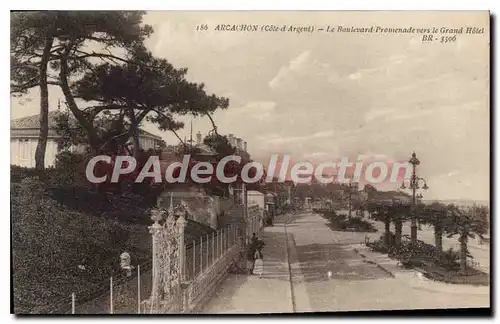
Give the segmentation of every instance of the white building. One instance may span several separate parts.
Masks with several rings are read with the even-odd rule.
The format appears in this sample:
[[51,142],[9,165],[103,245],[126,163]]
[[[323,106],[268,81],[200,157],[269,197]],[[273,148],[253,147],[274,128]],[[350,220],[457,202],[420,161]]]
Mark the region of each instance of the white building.
[[[39,133],[39,115],[34,115],[12,120],[11,121],[11,136],[10,141],[11,159],[10,164],[25,167],[35,167],[35,153],[38,141]],[[58,152],[57,140],[60,136],[56,133],[55,128],[56,122],[55,118],[59,112],[50,110],[48,118],[49,128],[45,159],[45,167],[53,166]],[[151,149],[155,149],[162,141],[161,137],[147,132],[140,129],[139,141],[142,149],[146,150]]]
[[249,190],[248,192],[247,190],[247,201],[248,205],[258,205],[260,209],[264,210],[265,208],[265,194],[262,193],[258,191],[253,190]]

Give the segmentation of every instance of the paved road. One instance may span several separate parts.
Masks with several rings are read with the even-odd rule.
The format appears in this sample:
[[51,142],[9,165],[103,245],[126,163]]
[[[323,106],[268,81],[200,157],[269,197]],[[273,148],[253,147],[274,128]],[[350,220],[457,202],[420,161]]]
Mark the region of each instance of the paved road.
[[[298,218],[287,228],[289,233],[293,236],[299,264],[302,271],[310,306],[315,311],[330,311],[406,309],[465,307],[489,307],[489,287],[478,287],[463,285],[452,285],[421,279],[414,271],[401,270],[393,277],[373,264],[363,262],[363,258],[353,250],[353,246],[364,241],[366,233],[333,232],[325,225],[326,221],[318,215],[310,214]],[[368,236],[377,237],[382,233],[375,233]],[[332,274],[331,278],[327,278],[329,270]]]
[[[274,227],[266,229],[263,237],[267,245],[265,249],[265,274],[263,279],[244,275],[231,275],[204,309],[203,313],[239,313],[331,311],[377,310],[434,308],[489,307],[489,287],[477,287],[465,285],[450,285],[422,279],[414,271],[393,269],[397,273],[393,276],[371,263],[368,263],[353,249],[365,240],[366,233],[333,232],[325,225],[326,220],[317,215],[309,213],[294,217],[292,222],[286,226],[288,250],[285,245],[285,227],[277,220]],[[378,238],[383,232],[368,234],[371,238]],[[291,274],[287,271],[290,262]]]

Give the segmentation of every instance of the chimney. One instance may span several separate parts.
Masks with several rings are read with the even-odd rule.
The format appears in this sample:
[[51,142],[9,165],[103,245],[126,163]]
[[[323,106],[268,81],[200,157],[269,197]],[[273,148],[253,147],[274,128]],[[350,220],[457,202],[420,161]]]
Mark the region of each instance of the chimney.
[[201,144],[202,140],[202,134],[198,131],[197,135],[196,133],[197,144]]
[[235,146],[234,139],[234,138],[233,134],[228,134],[228,140],[230,145]]
[[238,149],[241,150],[242,150],[242,142],[241,138],[236,138],[237,146]]
[[247,142],[245,142],[247,141],[243,142],[243,149],[246,153],[247,149]]

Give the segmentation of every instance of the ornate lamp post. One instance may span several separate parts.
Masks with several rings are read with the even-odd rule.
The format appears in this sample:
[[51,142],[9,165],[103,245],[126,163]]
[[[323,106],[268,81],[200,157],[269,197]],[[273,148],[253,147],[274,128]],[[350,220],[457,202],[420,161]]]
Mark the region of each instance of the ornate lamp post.
[[406,189],[407,187],[412,190],[412,202],[413,208],[411,218],[411,239],[412,243],[416,243],[417,237],[417,219],[415,211],[415,207],[417,202],[417,198],[420,199],[423,197],[421,194],[416,195],[416,190],[420,188],[419,184],[423,184],[422,189],[427,190],[428,188],[427,184],[425,179],[417,176],[416,173],[416,166],[420,164],[420,162],[416,156],[416,152],[412,152],[412,158],[408,161],[412,166],[412,175],[409,181],[408,186],[405,186],[405,180],[404,178],[400,189]]
[[[420,204],[422,203],[423,195],[420,193],[416,195],[416,204]],[[417,219],[418,231],[422,230],[421,225],[420,219]],[[425,187],[425,184],[424,185]]]
[[347,185],[348,191],[348,217],[351,218],[352,214],[352,196],[353,192],[357,192],[358,188],[358,184],[356,182],[352,182],[352,179],[348,181],[348,187]]

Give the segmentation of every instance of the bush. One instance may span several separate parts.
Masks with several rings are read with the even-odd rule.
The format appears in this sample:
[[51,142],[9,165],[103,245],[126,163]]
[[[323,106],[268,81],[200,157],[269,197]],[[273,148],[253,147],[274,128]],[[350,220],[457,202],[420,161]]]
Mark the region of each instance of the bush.
[[371,248],[372,251],[382,253],[388,253],[389,257],[394,258],[400,261],[402,265],[408,268],[415,267],[420,267],[427,263],[438,266],[447,270],[455,270],[459,269],[460,265],[459,261],[460,257],[460,253],[450,248],[449,250],[441,252],[437,250],[435,246],[419,240],[414,244],[409,241],[404,241],[398,246],[394,246],[395,236],[391,231],[389,238],[390,248],[387,248],[384,242],[384,234],[376,241],[367,243],[367,246]]
[[87,157],[86,155],[64,151],[57,154],[56,158],[54,171],[54,175],[51,180],[51,185],[55,186],[60,185],[77,185],[86,186],[87,184],[85,172]]
[[[386,246],[385,241],[385,234],[384,234],[380,236],[378,240],[371,242],[367,243],[367,245],[372,251],[382,253],[389,253],[390,249]],[[391,232],[389,234],[389,240],[390,246],[395,239],[395,234]]]
[[85,177],[85,168],[86,156],[81,154],[77,154],[69,152],[59,152],[56,157],[55,166],[46,168],[43,170],[38,170],[34,168],[29,168],[11,165],[11,182],[20,182],[24,179],[30,177],[37,177],[48,186],[54,186],[81,185],[86,186],[87,184]]
[[421,266],[423,261],[426,256],[425,249],[422,249],[422,245],[409,243],[403,243],[399,246],[395,247],[391,247],[389,250],[389,256],[397,259],[406,267]]
[[439,253],[435,259],[436,263],[445,269],[450,270],[458,270],[460,267],[460,253],[459,251],[455,251],[451,248],[446,251]]
[[[146,226],[123,224],[110,219],[98,217],[72,210],[52,198],[45,190],[46,183],[35,177],[27,177],[20,182],[11,184],[12,251],[14,309],[15,313],[43,313],[51,310],[54,301],[70,296],[73,291],[83,298],[86,292],[102,288],[101,281],[106,281],[113,272],[119,270],[119,254],[127,250],[132,255],[134,265],[150,259],[151,254],[150,237]],[[79,270],[77,265],[85,265],[86,271]]]
[[325,218],[327,218],[328,219],[330,228],[334,230],[345,230],[344,221],[345,223],[346,216],[341,214],[337,215],[335,214],[337,213],[333,212],[330,214],[325,214]]
[[354,217],[348,218],[347,215],[339,214],[340,215],[331,216],[328,218],[330,222],[330,228],[334,230],[343,231],[353,230],[357,232],[376,232],[377,230],[372,223],[358,217]]
[[442,252],[437,250],[435,246],[423,242],[418,240],[415,244],[408,242],[402,242],[400,246],[391,248],[389,252],[389,256],[396,258],[404,265],[409,267],[416,266],[421,266],[425,263],[429,263],[443,268],[449,270],[460,268],[459,260],[460,256],[459,252],[452,249]]
[[23,179],[29,177],[39,177],[43,176],[47,173],[47,169],[45,170],[37,170],[34,168],[30,168],[17,166],[15,165],[11,165],[11,182],[19,182]]
[[377,230],[373,225],[372,223],[363,219],[359,217],[353,217],[347,220],[346,219],[345,224],[347,228],[352,227],[354,227],[357,231],[364,232],[376,232]]
[[336,216],[336,212],[334,210],[322,209],[318,209],[319,212],[324,218],[329,219]]

